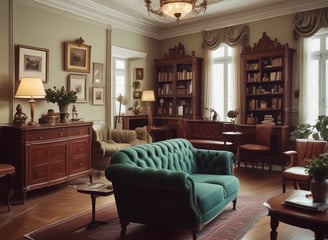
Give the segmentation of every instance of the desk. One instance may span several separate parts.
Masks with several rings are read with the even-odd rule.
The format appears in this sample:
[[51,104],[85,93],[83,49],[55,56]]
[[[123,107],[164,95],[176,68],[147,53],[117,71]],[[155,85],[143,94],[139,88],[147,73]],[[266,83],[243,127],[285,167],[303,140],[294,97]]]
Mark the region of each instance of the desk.
[[105,184],[101,183],[94,183],[92,184],[87,184],[83,186],[78,188],[77,191],[81,193],[88,194],[91,196],[92,206],[92,220],[88,227],[93,228],[101,224],[103,224],[107,222],[98,221],[97,222],[95,218],[96,204],[96,198],[99,196],[108,196],[114,193],[114,192],[111,186],[106,186]]
[[264,204],[268,209],[268,214],[271,218],[270,225],[271,225],[270,240],[276,240],[278,235],[277,230],[279,223],[279,221],[288,224],[303,228],[312,230],[315,234],[315,240],[324,240],[326,235],[328,234],[328,216],[327,212],[316,212],[308,210],[304,210],[299,208],[286,206],[282,203],[289,197],[295,193],[299,192],[305,195],[309,193],[308,191],[299,190],[295,190],[284,194],[282,194],[272,197],[266,202]]

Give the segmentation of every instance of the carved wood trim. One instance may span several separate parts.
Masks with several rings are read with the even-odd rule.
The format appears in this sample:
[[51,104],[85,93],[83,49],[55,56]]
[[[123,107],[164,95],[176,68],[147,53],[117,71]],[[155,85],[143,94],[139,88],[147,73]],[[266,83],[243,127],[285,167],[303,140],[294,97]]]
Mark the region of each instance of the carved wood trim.
[[288,44],[283,45],[276,38],[273,40],[268,36],[266,34],[264,31],[262,36],[257,43],[254,43],[253,47],[249,46],[247,46],[243,52],[244,53],[253,53],[271,50],[274,49],[281,49],[289,46],[288,45]]

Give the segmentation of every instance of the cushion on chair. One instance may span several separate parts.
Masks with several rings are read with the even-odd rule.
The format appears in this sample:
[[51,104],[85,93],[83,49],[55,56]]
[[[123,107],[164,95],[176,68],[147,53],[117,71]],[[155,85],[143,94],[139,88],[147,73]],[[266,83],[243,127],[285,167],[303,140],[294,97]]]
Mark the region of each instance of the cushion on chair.
[[268,151],[271,149],[269,148],[271,147],[262,145],[254,144],[243,144],[245,145],[240,145],[240,148],[245,150],[256,151]]
[[287,169],[282,173],[284,178],[291,179],[302,181],[308,181],[309,179],[309,175],[305,172],[305,168],[300,166],[294,166],[296,167],[291,167]]

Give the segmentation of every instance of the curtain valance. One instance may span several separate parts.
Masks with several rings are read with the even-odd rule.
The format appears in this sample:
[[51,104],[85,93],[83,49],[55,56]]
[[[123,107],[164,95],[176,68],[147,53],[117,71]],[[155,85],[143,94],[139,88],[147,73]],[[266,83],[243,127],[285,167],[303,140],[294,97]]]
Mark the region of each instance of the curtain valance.
[[206,31],[203,32],[203,44],[202,42],[203,47],[210,49],[215,49],[219,47],[223,43],[225,43],[232,47],[238,44],[243,46],[247,46],[248,44],[249,29],[247,25],[240,25],[238,26],[234,26],[216,30]]
[[320,28],[328,27],[328,8],[321,8],[323,9],[318,9],[299,13],[298,12],[295,16],[295,28],[294,30],[296,39],[300,36],[305,37],[309,37],[313,35],[320,30]]

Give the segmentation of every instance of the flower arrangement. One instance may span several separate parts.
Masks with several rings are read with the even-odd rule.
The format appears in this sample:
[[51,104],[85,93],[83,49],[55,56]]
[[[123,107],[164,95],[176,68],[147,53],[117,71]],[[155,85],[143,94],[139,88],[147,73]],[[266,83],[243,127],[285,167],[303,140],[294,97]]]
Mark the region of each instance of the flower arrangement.
[[71,103],[75,103],[77,100],[77,92],[72,90],[66,90],[66,89],[63,85],[61,88],[57,88],[54,86],[53,88],[49,88],[45,90],[46,94],[45,98],[47,102],[57,103],[59,106],[62,105],[66,105]]

